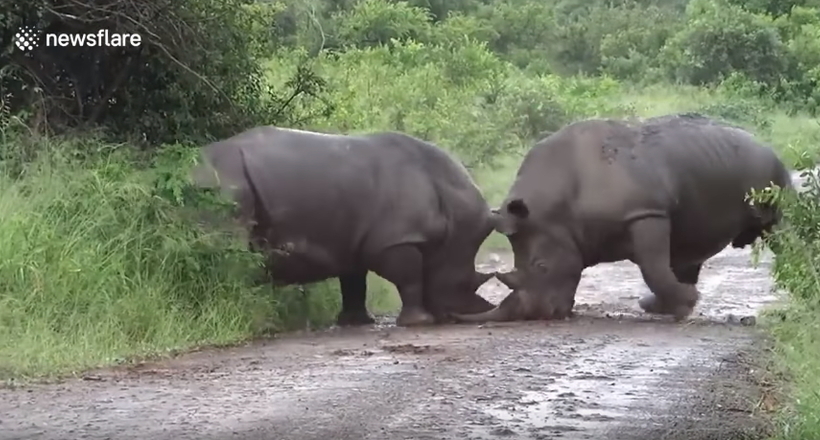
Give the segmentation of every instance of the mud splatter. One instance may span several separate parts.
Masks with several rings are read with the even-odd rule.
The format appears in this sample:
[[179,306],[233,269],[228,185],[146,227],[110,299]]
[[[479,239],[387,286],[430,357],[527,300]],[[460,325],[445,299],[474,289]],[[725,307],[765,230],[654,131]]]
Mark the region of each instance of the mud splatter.
[[391,353],[414,354],[418,354],[442,352],[445,350],[441,347],[437,346],[424,345],[406,344],[401,344],[397,345],[385,345],[381,348],[386,351]]

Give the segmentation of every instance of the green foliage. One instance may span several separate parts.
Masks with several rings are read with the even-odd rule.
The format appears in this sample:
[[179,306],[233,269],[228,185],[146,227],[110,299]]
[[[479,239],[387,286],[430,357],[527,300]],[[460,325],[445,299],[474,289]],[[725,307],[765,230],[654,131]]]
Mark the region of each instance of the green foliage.
[[404,2],[389,3],[379,0],[363,0],[356,3],[351,10],[341,13],[337,17],[338,23],[336,27],[338,38],[346,44],[362,47],[385,45],[396,39],[400,40],[408,38],[418,40],[424,38],[429,29],[430,16],[427,9],[411,6]]
[[788,293],[790,301],[785,305],[768,313],[771,323],[771,329],[777,341],[777,359],[792,382],[786,389],[791,398],[782,409],[779,419],[780,429],[776,438],[785,440],[814,438],[820,435],[820,419],[816,410],[820,407],[820,396],[817,392],[817,387],[820,383],[820,358],[817,353],[820,346],[820,326],[816,317],[820,309],[820,229],[817,224],[820,217],[820,175],[816,169],[812,169],[816,159],[803,151],[796,154],[797,159],[796,168],[804,170],[800,173],[803,184],[798,188],[799,192],[787,191],[777,187],[751,194],[755,203],[777,202],[783,209],[783,224],[765,240],[776,254],[772,274],[777,287]]
[[[0,99],[16,114],[22,110],[27,114],[27,120],[36,130],[64,132],[70,129],[100,125],[110,137],[155,143],[182,140],[204,141],[227,136],[244,127],[265,122],[287,122],[266,101],[266,95],[279,93],[263,83],[259,61],[268,51],[266,25],[278,11],[275,6],[255,4],[250,0],[188,0],[176,2],[121,2],[104,7],[90,1],[42,0],[25,4],[4,2],[0,8],[0,67]],[[45,32],[93,33],[102,27],[115,32],[140,33],[143,43],[137,48],[80,47],[58,50],[41,45],[24,57],[12,44],[14,32],[22,25],[34,26]],[[297,78],[303,90],[314,91],[321,87],[307,78]]]
[[[0,290],[0,360],[0,376],[45,372],[55,368],[86,366],[114,360],[100,357],[138,353],[160,341],[175,345],[250,334],[271,313],[276,300],[248,286],[247,275],[256,264],[255,258],[223,233],[209,233],[175,217],[171,202],[152,191],[150,173],[139,171],[115,154],[103,160],[82,163],[58,159],[34,161],[23,180],[2,179],[0,226],[5,253],[0,260],[0,273],[3,280]],[[230,323],[221,334],[210,334],[221,321]],[[48,146],[63,147],[51,140]]]
[[759,14],[765,14],[776,17],[788,14],[793,11],[796,6],[798,8],[807,6],[814,8],[820,7],[820,3],[816,0],[730,0],[731,3],[736,5],[741,6],[750,11]]
[[668,7],[636,4],[627,7],[613,8],[600,13],[600,22],[608,23],[608,31],[601,36],[599,48],[601,71],[616,78],[627,79],[638,82],[658,79],[658,57],[667,42],[681,26],[677,12]]
[[692,0],[687,7],[686,13],[687,25],[681,32],[674,36],[664,49],[664,60],[667,67],[676,79],[699,85],[717,82],[733,72],[744,73],[749,79],[769,85],[776,85],[787,64],[787,50],[770,18],[754,14],[722,0]]

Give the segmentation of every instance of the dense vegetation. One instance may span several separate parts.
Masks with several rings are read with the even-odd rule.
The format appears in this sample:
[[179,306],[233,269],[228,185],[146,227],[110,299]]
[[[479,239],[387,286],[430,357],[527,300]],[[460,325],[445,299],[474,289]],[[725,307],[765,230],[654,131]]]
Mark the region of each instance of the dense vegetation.
[[[221,201],[187,187],[186,172],[196,155],[194,147],[254,125],[273,124],[337,132],[399,130],[427,139],[458,154],[473,172],[491,202],[497,203],[510,183],[522,152],[535,140],[573,120],[592,116],[641,117],[693,110],[743,125],[774,145],[792,167],[814,164],[820,151],[820,0],[408,0],[314,0],[259,2],[244,0],[121,1],[104,6],[92,1],[42,0],[0,5],[0,238],[0,376],[10,378],[57,373],[207,343],[225,343],[305,324],[324,325],[334,317],[339,301],[334,282],[311,287],[305,296],[294,288],[252,287],[249,282],[259,263],[233,235],[195,220],[202,206],[224,213]],[[820,438],[820,319],[820,256],[818,185],[816,181],[806,197],[788,199],[788,227],[779,234],[774,278],[791,299],[771,320],[780,362],[794,385],[783,411],[782,438]],[[52,32],[93,32],[101,28],[142,34],[144,45],[134,50],[107,48],[38,49],[26,55],[13,47],[14,32],[25,23]],[[397,305],[391,290],[382,282],[371,299],[371,306],[386,311]],[[493,235],[486,246],[504,244]]]

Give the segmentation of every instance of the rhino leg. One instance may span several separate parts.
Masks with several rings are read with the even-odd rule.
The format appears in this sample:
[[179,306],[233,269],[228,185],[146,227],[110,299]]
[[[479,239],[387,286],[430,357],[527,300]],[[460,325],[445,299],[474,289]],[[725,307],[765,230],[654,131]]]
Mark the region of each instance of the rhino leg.
[[[702,266],[701,264],[687,266],[673,266],[672,270],[675,276],[680,283],[696,286]],[[668,305],[659,300],[653,293],[645,296],[639,300],[639,306],[645,311],[649,313],[660,314],[674,314],[674,309]]]
[[348,326],[369,325],[374,323],[375,321],[368,313],[366,306],[367,276],[367,271],[348,274],[339,277],[340,288],[342,297],[342,305],[341,310],[337,318],[337,325],[342,326]]
[[643,299],[639,303],[643,309],[649,313],[671,314],[678,320],[682,320],[692,313],[699,297],[699,293],[693,284],[682,283],[673,271],[670,259],[670,225],[667,218],[651,217],[634,221],[630,227],[635,261],[640,268],[643,279],[655,297],[649,300]]
[[702,267],[702,263],[688,266],[680,266],[672,267],[673,272],[679,282],[686,284],[692,285],[696,285],[699,279],[699,275],[701,271]]
[[402,308],[395,325],[402,326],[414,326],[431,325],[435,323],[435,317],[424,308],[424,283],[422,255],[417,247],[410,245],[398,245],[390,248],[375,257],[372,268],[374,272],[396,286],[402,302]]

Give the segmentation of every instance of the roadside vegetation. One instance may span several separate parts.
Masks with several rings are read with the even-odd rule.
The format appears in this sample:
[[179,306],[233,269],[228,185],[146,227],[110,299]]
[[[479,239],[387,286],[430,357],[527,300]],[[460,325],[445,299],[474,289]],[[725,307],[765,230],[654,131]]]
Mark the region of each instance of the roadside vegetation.
[[[290,329],[329,325],[340,307],[335,281],[299,289],[250,286],[260,259],[246,250],[240,235],[222,225],[229,207],[212,195],[192,190],[186,172],[197,156],[196,147],[255,125],[270,124],[332,132],[402,131],[433,142],[462,158],[493,205],[503,198],[521,158],[534,141],[575,120],[590,117],[646,117],[678,112],[698,112],[744,126],[772,144],[791,167],[812,166],[820,154],[820,3],[815,0],[557,0],[549,2],[530,0],[283,0],[268,2],[244,0],[181,0],[163,4],[139,0],[104,9],[89,1],[43,0],[0,7],[0,311],[0,378],[10,380],[60,374],[210,344],[225,344]],[[790,301],[765,319],[776,341],[776,359],[789,379],[778,427],[779,439],[820,438],[820,242],[820,186],[815,181],[804,197],[787,201],[787,227],[779,234],[774,277]],[[36,25],[49,32],[93,32],[101,27],[143,35],[143,46],[131,52],[105,48],[37,49],[28,57],[14,47],[13,34],[23,25]],[[399,302],[390,285],[372,276],[370,305],[377,313],[394,311]],[[485,244],[485,250],[507,246],[495,233]]]

